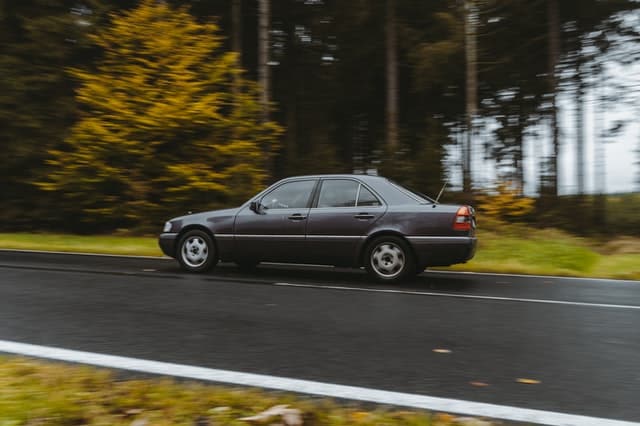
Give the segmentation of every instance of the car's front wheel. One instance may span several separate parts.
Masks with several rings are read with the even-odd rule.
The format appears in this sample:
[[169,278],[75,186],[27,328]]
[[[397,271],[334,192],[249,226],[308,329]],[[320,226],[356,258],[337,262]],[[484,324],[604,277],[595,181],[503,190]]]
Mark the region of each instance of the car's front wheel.
[[180,264],[183,269],[189,272],[204,272],[210,269],[217,263],[218,259],[214,243],[209,234],[201,230],[192,230],[185,233],[179,241],[177,257]]
[[368,273],[377,280],[385,282],[397,282],[403,280],[411,273],[415,271],[414,260],[410,248],[402,238],[394,236],[381,236],[374,239],[368,246],[366,254],[366,262],[365,267]]

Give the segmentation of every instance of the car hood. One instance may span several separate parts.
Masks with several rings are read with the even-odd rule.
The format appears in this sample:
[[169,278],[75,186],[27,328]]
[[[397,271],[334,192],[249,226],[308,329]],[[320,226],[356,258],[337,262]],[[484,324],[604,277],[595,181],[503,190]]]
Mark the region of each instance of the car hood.
[[169,221],[174,222],[180,222],[183,226],[188,224],[195,223],[206,223],[207,221],[211,221],[218,217],[222,218],[223,217],[235,216],[240,209],[240,207],[237,208],[223,209],[194,213],[174,218]]

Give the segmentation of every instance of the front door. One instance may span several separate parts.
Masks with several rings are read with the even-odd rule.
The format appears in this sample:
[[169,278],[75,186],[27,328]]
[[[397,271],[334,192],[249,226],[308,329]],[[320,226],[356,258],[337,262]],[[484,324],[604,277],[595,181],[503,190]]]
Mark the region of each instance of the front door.
[[305,250],[305,236],[311,195],[316,184],[316,178],[285,182],[271,190],[258,200],[261,204],[260,211],[255,212],[247,206],[240,211],[236,217],[234,232],[235,248],[236,257],[258,261],[287,262],[299,262],[304,260]]

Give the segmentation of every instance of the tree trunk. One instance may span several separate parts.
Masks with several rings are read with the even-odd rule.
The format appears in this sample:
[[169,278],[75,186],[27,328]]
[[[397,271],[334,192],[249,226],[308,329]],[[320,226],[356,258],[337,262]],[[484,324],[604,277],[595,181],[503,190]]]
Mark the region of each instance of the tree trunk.
[[585,134],[584,127],[584,102],[585,90],[581,63],[582,61],[579,57],[575,76],[576,92],[576,118],[576,176],[577,194],[581,195],[585,194],[584,151]]
[[[232,8],[231,12],[232,18],[232,35],[231,39],[232,49],[237,55],[236,60],[237,69],[242,67],[242,45],[241,4],[241,0],[232,0]],[[239,96],[241,92],[241,76],[237,71],[234,73],[232,90],[234,107],[237,111],[240,107]]]
[[388,153],[392,155],[397,151],[398,145],[398,93],[397,58],[397,41],[396,28],[395,5],[395,0],[387,0],[386,4],[387,8],[386,13],[386,63],[387,88],[386,111],[386,121],[387,145]]
[[594,89],[594,118],[593,122],[594,128],[594,187],[595,191],[594,204],[594,223],[599,230],[604,231],[606,224],[606,157],[604,127],[606,109],[605,106],[606,99],[605,92],[605,84],[604,67],[598,67],[597,71],[597,83]]
[[465,11],[465,41],[466,63],[466,118],[467,136],[463,151],[463,191],[470,194],[472,187],[471,165],[472,143],[474,120],[477,110],[477,46],[476,33],[477,13],[475,5],[475,0],[466,0],[464,9]]
[[524,195],[524,164],[523,160],[524,142],[524,138],[526,126],[526,115],[522,89],[518,90],[518,120],[516,137],[517,139],[517,144],[514,156],[515,177],[517,189],[519,195]]
[[[636,151],[637,157],[637,170],[636,187],[636,191],[640,193],[640,132],[638,135],[638,147]],[[637,117],[640,116],[640,105],[640,101],[636,100],[636,106],[637,114],[639,114]]]
[[232,37],[231,41],[232,45],[232,50],[237,53],[237,64],[240,68],[242,65],[242,11],[241,7],[242,3],[242,0],[232,0]]
[[263,109],[263,117],[266,122],[269,118],[269,101],[270,97],[269,70],[269,36],[270,4],[270,0],[259,0],[259,6],[258,41],[258,79],[262,90],[261,97],[261,101]]
[[551,100],[551,109],[550,113],[552,138],[552,157],[549,163],[549,180],[550,186],[549,191],[554,197],[558,197],[559,179],[558,171],[559,169],[559,135],[558,112],[556,95],[557,89],[556,68],[559,56],[559,50],[560,34],[558,10],[558,4],[557,0],[548,0],[548,38],[549,42],[548,67],[548,77]]

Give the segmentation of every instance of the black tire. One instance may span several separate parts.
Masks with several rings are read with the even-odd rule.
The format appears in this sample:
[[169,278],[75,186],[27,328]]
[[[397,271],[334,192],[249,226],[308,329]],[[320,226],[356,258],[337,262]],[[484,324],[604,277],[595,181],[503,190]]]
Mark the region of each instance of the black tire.
[[405,279],[410,275],[414,275],[416,270],[415,261],[412,252],[406,241],[399,237],[390,235],[377,237],[370,242],[367,247],[364,260],[367,272],[375,279],[382,282],[399,282]]
[[207,232],[200,230],[192,230],[185,233],[181,238],[179,242],[176,257],[182,267],[185,271],[197,273],[206,272],[218,263],[218,256],[216,248],[212,238]]

